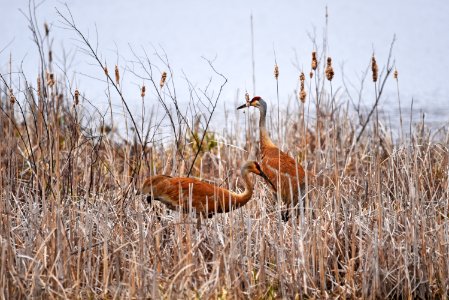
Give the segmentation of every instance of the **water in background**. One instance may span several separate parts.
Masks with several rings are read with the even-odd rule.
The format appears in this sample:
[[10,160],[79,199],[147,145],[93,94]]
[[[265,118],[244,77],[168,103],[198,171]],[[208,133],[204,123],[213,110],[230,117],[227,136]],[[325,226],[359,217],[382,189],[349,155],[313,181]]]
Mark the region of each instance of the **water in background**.
[[[132,74],[135,58],[133,52],[141,57],[146,50],[158,74],[166,69],[156,52],[167,56],[175,75],[178,99],[182,104],[189,101],[189,84],[204,90],[211,78],[217,78],[204,58],[212,60],[216,69],[228,78],[212,127],[219,129],[223,119],[223,107],[232,107],[238,90],[243,101],[243,91],[276,100],[276,85],[273,76],[275,59],[280,67],[280,100],[285,104],[297,88],[299,72],[303,70],[307,74],[310,69],[310,56],[314,46],[310,37],[316,37],[317,46],[321,47],[325,29],[325,8],[328,7],[328,50],[333,59],[335,72],[334,89],[343,86],[343,75],[347,85],[357,87],[374,51],[380,68],[385,65],[393,35],[397,37],[392,56],[399,73],[403,117],[405,122],[410,120],[411,99],[415,99],[412,120],[419,120],[424,112],[426,120],[437,126],[448,123],[449,87],[447,81],[449,37],[445,31],[449,28],[449,2],[432,0],[424,4],[420,1],[387,1],[365,2],[345,0],[336,2],[314,1],[289,1],[261,3],[255,0],[242,2],[237,0],[215,3],[203,0],[187,1],[151,1],[115,2],[101,0],[71,2],[69,6],[78,27],[98,49],[98,54],[111,68],[117,63],[122,71],[122,90],[135,115],[140,115],[139,87],[146,81]],[[68,30],[56,12],[56,8],[67,16],[67,8],[58,1],[49,0],[39,4],[37,11],[38,27],[47,21],[50,25],[53,51],[59,68],[63,68],[64,54],[69,57],[68,72],[74,75],[73,85],[102,110],[107,108],[106,86],[102,72],[91,57],[85,53],[86,47],[72,29]],[[26,19],[18,9],[28,14],[28,1],[14,1],[0,0],[2,37],[0,44],[0,71],[4,74],[8,72],[10,54],[13,61],[13,69],[21,69],[30,78],[35,78],[38,69],[37,54]],[[399,123],[395,81],[391,80],[386,85],[384,98],[380,104],[385,120],[394,126]],[[253,80],[250,16],[253,15],[254,39],[255,87]],[[373,97],[368,77],[363,105],[369,106]],[[122,112],[119,98],[113,95],[114,112],[118,117]],[[157,105],[154,94],[148,93],[146,106]],[[218,91],[219,80],[208,89]]]

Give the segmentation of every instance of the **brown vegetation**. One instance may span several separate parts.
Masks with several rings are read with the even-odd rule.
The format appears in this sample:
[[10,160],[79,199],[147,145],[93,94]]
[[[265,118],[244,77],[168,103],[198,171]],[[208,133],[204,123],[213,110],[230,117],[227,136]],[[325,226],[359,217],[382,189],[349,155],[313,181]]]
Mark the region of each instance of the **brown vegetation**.
[[[243,148],[250,144],[257,145],[256,130],[247,134],[247,142],[238,122],[228,120],[222,136],[209,130],[209,124],[221,93],[199,93],[209,110],[193,120],[182,114],[170,90],[174,86],[172,72],[167,63],[162,77],[145,64],[145,84],[136,96],[154,97],[153,104],[163,108],[171,140],[159,140],[160,119],[154,113],[142,114],[149,123],[141,124],[130,114],[126,114],[127,127],[122,130],[100,118],[81,91],[65,82],[66,77],[56,73],[46,79],[46,70],[41,69],[36,87],[28,81],[26,87],[12,89],[6,75],[1,72],[0,115],[0,273],[0,298],[185,298],[347,298],[445,298],[449,291],[449,189],[448,182],[449,162],[447,129],[432,134],[424,122],[411,125],[409,135],[392,140],[392,132],[380,125],[378,118],[369,118],[381,99],[382,84],[390,72],[376,74],[375,106],[367,113],[360,109],[357,116],[333,94],[327,90],[326,70],[314,51],[307,99],[317,106],[314,118],[306,118],[302,101],[285,111],[279,129],[292,156],[319,176],[319,183],[305,181],[308,193],[304,203],[299,203],[299,214],[285,223],[281,220],[282,203],[274,203],[267,185],[257,183],[252,200],[240,209],[208,219],[196,230],[195,215],[167,211],[160,203],[146,204],[144,195],[135,194],[145,177],[156,174],[197,177],[237,192],[244,186],[237,172],[249,155]],[[118,94],[127,112],[126,98],[120,93],[118,67],[115,80],[109,77],[105,84]],[[99,71],[104,77],[105,67],[98,59]],[[248,117],[247,128],[258,128]],[[211,65],[213,75],[225,80]],[[50,51],[37,39],[40,50]],[[277,124],[268,122],[267,127],[274,128]],[[90,123],[93,114],[99,121]],[[66,20],[70,28],[73,20]]]

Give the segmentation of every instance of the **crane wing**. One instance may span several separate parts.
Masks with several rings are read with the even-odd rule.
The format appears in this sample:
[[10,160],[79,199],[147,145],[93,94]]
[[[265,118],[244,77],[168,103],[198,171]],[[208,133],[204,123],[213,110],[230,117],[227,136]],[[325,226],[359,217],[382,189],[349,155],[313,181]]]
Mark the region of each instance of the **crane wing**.
[[276,148],[266,150],[262,158],[262,167],[264,167],[268,173],[274,173],[277,175],[280,170],[281,176],[295,177],[299,176],[300,182],[302,184],[304,180],[305,173],[301,165],[296,163],[292,157]]

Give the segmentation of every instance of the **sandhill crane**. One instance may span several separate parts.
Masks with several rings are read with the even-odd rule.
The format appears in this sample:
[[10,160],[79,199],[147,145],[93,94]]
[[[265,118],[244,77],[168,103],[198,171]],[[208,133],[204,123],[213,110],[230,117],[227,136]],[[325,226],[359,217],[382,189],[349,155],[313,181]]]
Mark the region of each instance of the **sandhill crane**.
[[[252,100],[243,105],[239,106],[237,109],[253,106],[259,109],[260,113],[259,125],[260,137],[261,166],[263,171],[272,183],[276,184],[276,186],[270,185],[274,192],[278,190],[283,202],[289,207],[291,205],[296,206],[301,198],[299,190],[301,190],[304,194],[305,186],[305,172],[301,165],[296,164],[295,160],[286,153],[280,150],[272,141],[269,136],[266,126],[267,104],[260,96],[255,96]],[[282,213],[282,220],[287,221],[289,216],[288,210]]]
[[[225,213],[243,206],[251,199],[253,192],[253,184],[250,179],[250,172],[262,177],[270,183],[270,180],[261,169],[260,165],[254,161],[249,161],[242,167],[241,172],[245,185],[245,189],[243,193],[238,194],[223,188],[193,178],[179,177],[172,177],[164,175],[153,176],[146,179],[142,187],[142,192],[150,195],[146,198],[150,204],[152,200],[157,200],[165,204],[169,209],[174,210],[180,208],[185,212],[189,212],[190,206],[196,210],[197,215],[201,214],[204,217],[210,218],[216,213]],[[200,218],[198,218],[198,227],[199,223]],[[191,194],[191,201],[189,196]]]

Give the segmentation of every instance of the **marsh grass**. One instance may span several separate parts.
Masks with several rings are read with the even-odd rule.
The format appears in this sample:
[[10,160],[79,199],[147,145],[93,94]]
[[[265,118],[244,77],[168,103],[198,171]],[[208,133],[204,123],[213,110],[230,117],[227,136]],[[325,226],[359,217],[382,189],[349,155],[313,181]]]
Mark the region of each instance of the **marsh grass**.
[[[28,81],[14,93],[10,79],[2,75],[0,126],[2,137],[0,163],[0,297],[4,299],[33,298],[134,298],[169,299],[192,298],[361,298],[447,298],[449,286],[448,144],[449,138],[446,130],[435,133],[423,121],[412,125],[408,135],[395,140],[391,131],[376,120],[363,125],[345,102],[326,90],[324,67],[314,54],[314,76],[301,87],[309,86],[308,99],[316,108],[316,118],[309,117],[302,103],[293,103],[279,121],[274,119],[267,125],[272,134],[280,133],[287,150],[303,165],[308,164],[313,171],[307,179],[308,195],[298,214],[285,224],[280,217],[281,208],[266,186],[259,180],[252,200],[241,209],[203,221],[201,228],[197,230],[195,216],[168,211],[158,201],[150,206],[138,192],[142,179],[151,174],[193,175],[233,190],[243,189],[237,170],[248,157],[248,149],[257,145],[257,134],[240,129],[242,122],[228,116],[222,135],[208,130],[208,121],[201,118],[189,126],[183,115],[173,115],[177,138],[160,141],[157,134],[162,123],[153,110],[142,110],[142,115],[150,124],[137,124],[128,117],[129,125],[140,137],[129,135],[123,137],[114,126],[103,119],[95,123],[88,121],[96,117],[82,93],[65,82],[65,76],[53,75],[49,81],[43,79],[44,68],[35,86]],[[155,95],[163,106],[164,90],[172,85],[172,72],[164,72],[147,80],[146,90],[140,90],[143,101]],[[116,66],[116,84],[110,77],[107,83],[113,91],[120,82]],[[247,128],[258,128],[253,118],[246,118]],[[278,111],[271,100],[271,116]],[[152,86],[162,94],[150,93]]]

